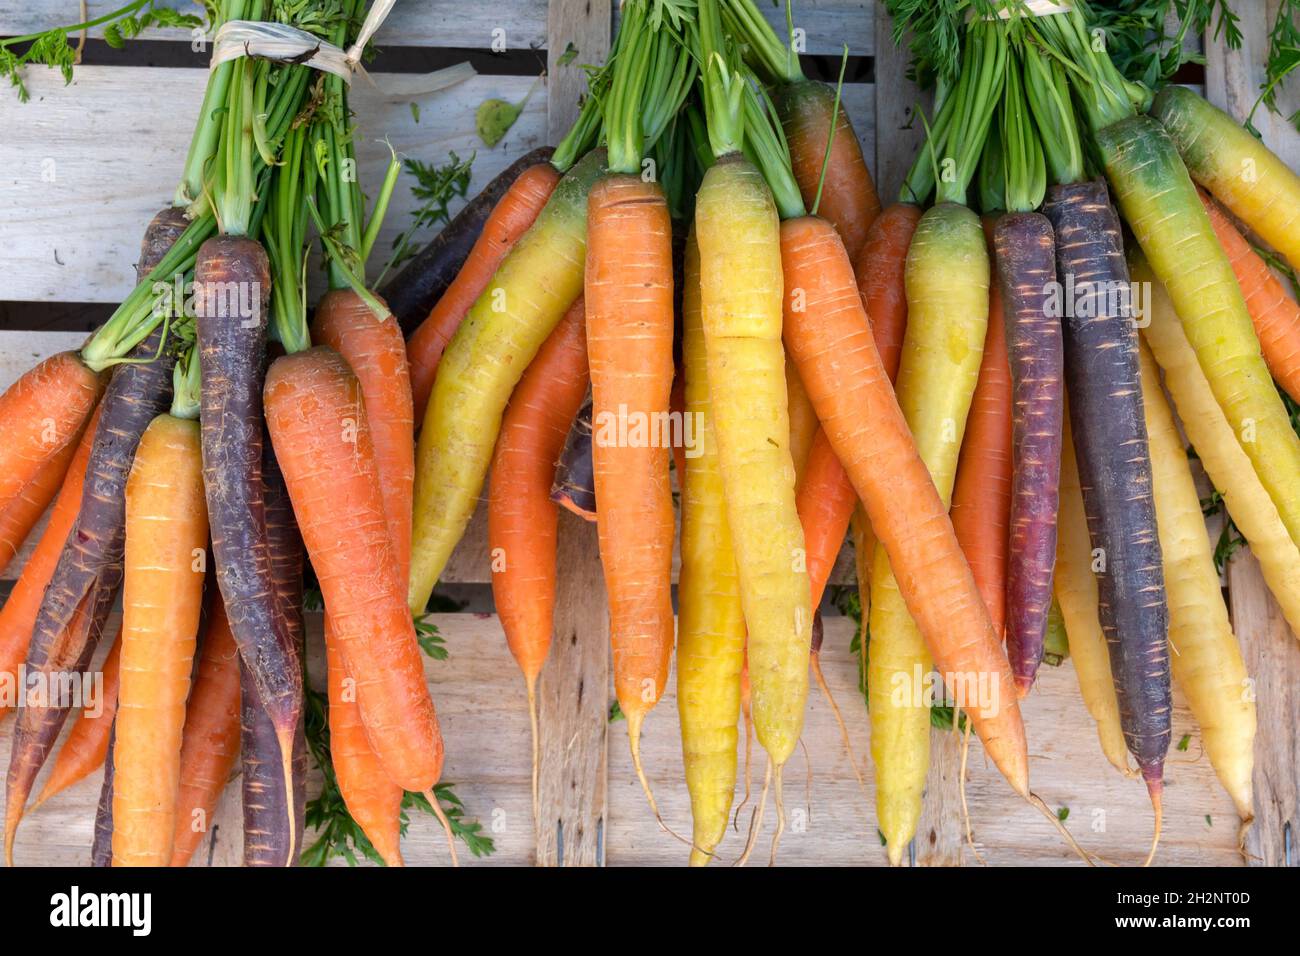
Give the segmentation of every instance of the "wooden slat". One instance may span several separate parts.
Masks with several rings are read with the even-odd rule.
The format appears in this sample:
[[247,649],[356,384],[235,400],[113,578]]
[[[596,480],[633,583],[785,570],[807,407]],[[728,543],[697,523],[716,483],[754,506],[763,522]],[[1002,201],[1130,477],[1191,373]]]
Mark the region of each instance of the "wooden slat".
[[[1258,722],[1254,780],[1256,818],[1245,845],[1254,863],[1300,866],[1296,843],[1300,830],[1300,699],[1300,644],[1291,633],[1272,598],[1253,557],[1247,554],[1234,558],[1227,571],[1232,619],[1255,690]],[[1239,50],[1231,50],[1211,33],[1206,38],[1206,85],[1208,98],[1240,120],[1246,116],[1258,94],[1268,42],[1268,33],[1280,0],[1239,6],[1243,43]],[[1293,170],[1300,169],[1300,135],[1286,119],[1299,105],[1294,90],[1284,90],[1279,98],[1280,116],[1260,107],[1253,118],[1265,141]]]
[[[206,71],[156,68],[83,67],[70,87],[45,70],[31,77],[32,103],[20,104],[13,96],[0,96],[0,168],[0,235],[5,236],[7,265],[0,287],[0,300],[117,302],[132,288],[140,234],[149,220],[170,198],[182,166],[204,87]],[[534,82],[531,78],[479,76],[446,91],[421,98],[418,123],[407,101],[385,102],[369,85],[359,82],[351,101],[358,120],[358,173],[365,188],[377,189],[389,156],[385,138],[403,155],[440,165],[453,150],[463,158],[476,154],[470,196],[510,163],[546,140],[546,90],[537,89],[513,128],[495,149],[486,149],[475,133],[475,109],[487,97],[522,100]],[[397,189],[370,265],[377,271],[416,204],[405,174]]]
[[[508,49],[541,48],[546,41],[547,0],[495,0],[491,3],[456,0],[401,0],[395,6],[376,37],[377,46],[492,48],[495,30],[502,29]],[[34,4],[20,0],[0,0],[0,36],[25,35],[80,20],[79,5],[73,0]],[[191,42],[187,31],[150,29],[141,35],[145,39]],[[88,0],[89,18],[94,19],[121,6],[120,0]],[[197,5],[189,0],[166,0],[163,5],[194,13]],[[102,36],[102,27],[90,31],[91,36]]]
[[[445,662],[426,661],[426,672],[447,743],[445,779],[454,782],[470,817],[479,819],[497,843],[497,853],[483,861],[460,852],[463,865],[528,865],[534,854],[529,787],[529,729],[523,690],[495,617],[434,615],[451,655]],[[1083,844],[1115,864],[1138,864],[1149,840],[1150,813],[1141,783],[1122,779],[1104,760],[1077,692],[1076,677],[1069,666],[1046,668],[1026,707],[1035,784],[1053,808],[1069,808],[1069,824]],[[802,757],[795,757],[787,784],[788,827],[778,861],[790,865],[883,865],[886,859],[878,841],[870,767],[865,797],[850,772],[829,707],[815,694],[810,697],[804,739],[812,772],[811,803],[805,794]],[[1207,759],[1193,752],[1173,755],[1167,770],[1166,817],[1159,862],[1168,865],[1238,865],[1232,804],[1216,783]],[[1077,861],[1044,819],[1015,798],[984,758],[977,742],[972,748],[967,791],[975,840],[989,864],[1074,865]],[[661,832],[650,815],[627,756],[624,724],[613,724],[604,842],[610,865],[681,865],[686,849]],[[85,865],[101,775],[96,772],[31,815],[19,831],[15,858],[20,864]],[[675,686],[672,680],[662,700],[646,721],[642,751],[667,823],[689,833],[689,803],[683,780]],[[848,654],[849,624],[844,618],[828,619],[822,662],[827,678],[846,717],[860,760],[864,758],[868,731],[864,705],[855,690],[855,664]],[[445,865],[448,858],[441,831],[429,817],[416,816],[402,847],[409,866]],[[237,863],[241,844],[237,780],[228,785],[216,817],[214,862]],[[313,684],[320,683],[319,614],[309,619]],[[1175,693],[1174,738],[1195,728],[1181,695]],[[770,800],[755,863],[763,862],[775,819]],[[744,838],[733,831],[722,844],[720,863],[735,859]],[[7,754],[13,719],[0,726],[0,754]],[[607,707],[611,694],[605,687],[581,690]],[[564,760],[562,742],[551,740],[546,760]],[[762,750],[755,746],[754,779],[762,783]],[[210,846],[205,842],[193,865],[206,861]],[[317,792],[320,778],[313,772],[308,792]],[[754,805],[742,812],[742,830]]]
[[[548,756],[541,769],[535,862],[548,866],[595,866],[604,864],[606,812],[607,715],[611,684],[608,610],[594,526],[562,510],[558,548],[559,567],[564,569],[558,589],[554,641],[541,680],[538,703],[542,730],[542,752]],[[578,115],[579,98],[586,90],[580,63],[602,61],[610,46],[611,16],[610,0],[551,0],[548,25],[548,130],[550,143],[559,143]],[[565,66],[558,62],[570,45],[581,54]]]
[[[848,45],[850,56],[868,56],[876,51],[876,19],[877,3],[873,0],[793,0],[795,31],[803,31],[804,45],[802,52],[814,55],[840,55],[844,45]],[[784,39],[787,31],[785,2],[775,3],[757,0],[758,9]]]

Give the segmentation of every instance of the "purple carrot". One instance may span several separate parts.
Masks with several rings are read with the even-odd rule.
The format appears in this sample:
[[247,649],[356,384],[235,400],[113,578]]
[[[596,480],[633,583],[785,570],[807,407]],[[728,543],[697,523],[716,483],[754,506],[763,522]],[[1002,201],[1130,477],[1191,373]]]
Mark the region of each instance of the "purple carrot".
[[550,495],[551,500],[562,505],[574,513],[590,521],[594,521],[596,517],[596,505],[592,451],[592,422],[593,406],[590,394],[575,418],[565,442]]
[[[241,664],[241,750],[244,838],[244,864],[251,866],[286,866],[295,864],[301,849],[305,803],[306,752],[304,727],[301,721],[294,737],[292,768],[293,814],[289,813],[281,773],[279,737],[252,685],[248,669]],[[262,480],[264,484],[266,528],[278,609],[299,651],[299,668],[306,631],[302,616],[304,559],[302,542],[294,519],[291,503],[269,441],[264,441]]]
[[94,824],[91,863],[92,867],[112,867],[113,800],[115,729],[115,719],[111,729],[104,767],[104,774]]
[[1126,745],[1137,761],[1159,816],[1164,761],[1170,741],[1171,695],[1167,637],[1168,617],[1139,370],[1138,337],[1127,292],[1130,288],[1119,220],[1104,183],[1093,181],[1051,188],[1045,209],[1056,230],[1058,268],[1063,284],[1076,290],[1075,302],[1065,304],[1064,337],[1070,418],[1099,591],[1099,618],[1106,639]]
[[[48,686],[56,686],[72,673],[84,673],[94,653],[122,579],[125,538],[125,488],[138,442],[149,422],[170,407],[175,350],[172,340],[162,349],[164,330],[161,324],[131,352],[133,361],[117,367],[106,390],[89,460],[79,512],[46,590],[36,619],[25,665],[29,674],[40,673]],[[12,865],[13,841],[35,779],[49,755],[70,710],[52,700],[45,706],[25,706],[19,710],[7,775],[5,839],[5,861]],[[141,276],[151,271],[186,227],[182,210],[168,208],[159,213],[146,229],[138,271]]]
[[994,243],[1003,300],[1008,354],[1012,381],[1012,475],[1006,593],[1006,645],[1019,697],[1029,693],[1041,661],[1051,603],[1057,532],[1057,512],[1064,398],[1063,353],[1060,315],[1048,306],[1057,273],[1052,223],[1039,213],[1012,213],[1001,216],[994,227]]
[[267,305],[271,281],[267,254],[260,244],[248,238],[221,236],[207,240],[199,250],[195,271],[198,304],[197,335],[202,379],[200,415],[204,481],[217,578],[232,632],[254,688],[261,705],[275,729],[279,745],[281,786],[287,795],[292,791],[293,742],[302,716],[303,681],[296,638],[278,609],[267,534],[263,478],[262,385],[266,341]]

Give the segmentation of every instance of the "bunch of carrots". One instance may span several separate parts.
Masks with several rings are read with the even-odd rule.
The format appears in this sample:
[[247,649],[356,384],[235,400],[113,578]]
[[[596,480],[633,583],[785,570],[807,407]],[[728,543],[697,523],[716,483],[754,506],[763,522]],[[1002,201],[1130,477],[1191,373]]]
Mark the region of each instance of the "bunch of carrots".
[[[1149,89],[1096,48],[1089,4],[1038,16],[1016,0],[972,0],[973,15],[892,0],[897,39],[912,31],[917,75],[936,81],[935,113],[897,201],[883,209],[837,89],[802,74],[789,10],[783,39],[751,0],[624,0],[617,38],[565,140],[508,168],[379,294],[365,272],[399,168],[395,158],[370,210],[356,180],[346,80],[243,56],[214,68],[176,200],[147,229],[136,289],[80,352],[46,359],[0,398],[0,541],[11,556],[52,500],[49,526],[0,615],[0,672],[87,672],[120,589],[122,630],[103,667],[107,707],[74,723],[36,803],[105,767],[93,857],[106,865],[185,865],[239,761],[247,864],[290,866],[301,857],[306,803],[304,568],[311,567],[324,601],[330,778],[376,859],[399,866],[408,795],[420,793],[453,839],[438,793],[444,750],[416,629],[480,498],[486,499],[495,602],[531,715],[533,813],[543,761],[536,692],[554,631],[560,508],[595,522],[609,603],[615,689],[639,783],[665,831],[640,751],[640,736],[675,672],[692,830],[679,838],[695,866],[715,861],[733,814],[742,724],[768,755],[762,792],[737,863],[750,859],[771,791],[778,813],[772,860],[784,827],[783,773],[802,736],[810,681],[821,685],[819,605],[849,529],[856,547],[876,814],[889,861],[900,863],[920,821],[937,675],[954,724],[973,732],[1014,793],[1043,812],[1089,862],[1033,789],[1021,709],[1042,664],[1070,656],[1108,761],[1147,785],[1159,840],[1173,677],[1183,688],[1219,777],[1248,825],[1255,716],[1181,435],[1190,441],[1293,627],[1300,627],[1300,445],[1278,388],[1300,402],[1300,309],[1228,213],[1297,268],[1289,211],[1300,205],[1300,179],[1247,132],[1186,88]],[[50,703],[20,709],[6,795],[6,852],[70,708]],[[366,4],[348,0],[332,15],[301,14],[314,36],[345,49],[355,41]],[[309,314],[303,266],[319,244],[329,289]],[[194,281],[194,309],[156,306],[155,282]],[[263,0],[223,0],[218,22],[267,17]],[[681,555],[677,613],[672,601],[673,546]]]

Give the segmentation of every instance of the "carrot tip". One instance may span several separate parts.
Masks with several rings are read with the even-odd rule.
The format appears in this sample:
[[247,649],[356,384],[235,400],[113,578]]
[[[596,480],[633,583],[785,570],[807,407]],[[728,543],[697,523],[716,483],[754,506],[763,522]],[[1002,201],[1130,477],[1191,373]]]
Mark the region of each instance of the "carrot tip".
[[443,828],[447,841],[453,868],[460,868],[455,844],[455,838],[449,820],[441,807],[433,786],[423,793]]

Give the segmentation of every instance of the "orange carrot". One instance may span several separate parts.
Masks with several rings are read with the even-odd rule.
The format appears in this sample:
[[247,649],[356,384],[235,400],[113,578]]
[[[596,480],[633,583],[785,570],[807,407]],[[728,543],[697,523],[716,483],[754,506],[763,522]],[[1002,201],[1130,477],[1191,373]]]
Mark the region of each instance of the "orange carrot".
[[0,569],[8,566],[22,546],[32,529],[44,514],[48,506],[60,489],[70,464],[79,446],[81,434],[79,431],[76,441],[70,442],[54,456],[43,464],[34,479],[21,489],[17,497],[0,515]]
[[[884,545],[906,604],[929,646],[941,675],[978,683],[985,708],[972,707],[967,711],[989,754],[1016,791],[1028,797],[1027,747],[1008,665],[971,572],[959,547],[944,505],[915,446],[876,349],[860,296],[845,292],[856,287],[851,265],[836,232],[826,221],[807,217],[782,224],[782,256],[787,293],[788,318],[784,335],[829,438],[867,509],[874,531]],[[806,311],[794,311],[789,290],[802,289]]]
[[555,469],[571,425],[588,392],[585,304],[580,296],[548,338],[513,392],[498,438],[490,473],[488,512],[488,540],[492,561],[492,592],[511,653],[522,670],[526,687],[533,741],[533,797],[536,810],[539,743],[535,694],[537,681],[548,652],[552,636],[556,581],[557,508],[550,495]]
[[437,782],[442,770],[443,748],[436,713],[425,682],[422,658],[405,598],[405,583],[387,524],[374,445],[358,379],[344,360],[330,348],[317,347],[278,358],[268,371],[264,392],[266,421],[302,535],[336,633],[347,672],[355,679],[357,701],[369,740],[389,777],[406,791],[425,792]]
[[113,866],[165,866],[172,860],[184,720],[203,594],[204,563],[195,559],[206,552],[208,533],[198,422],[163,414],[153,420],[140,440],[127,484],[121,668],[118,712],[114,730]]
[[[83,434],[67,472],[47,526],[0,613],[0,679],[7,683],[15,681],[17,670],[24,660],[46,587],[53,575],[66,541],[78,515],[86,471],[100,415],[97,408]],[[13,703],[5,694],[0,702],[0,717],[4,716]]]
[[1258,338],[1265,361],[1272,376],[1293,399],[1300,402],[1300,306],[1287,293],[1282,284],[1218,205],[1201,189],[1198,193],[1207,211],[1216,235],[1234,271]]
[[995,633],[1002,638],[1005,625],[1007,560],[1011,490],[1011,382],[1000,289],[996,280],[990,283],[988,329],[982,362],[968,419],[956,476],[951,513],[953,527],[990,615]]
[[0,396],[0,514],[9,509],[39,474],[46,463],[55,458],[69,445],[74,446],[102,391],[103,377],[90,370],[74,352],[64,352],[49,357],[24,374]]
[[415,415],[422,422],[438,364],[448,343],[467,313],[494,275],[499,264],[522,234],[533,224],[559,181],[560,174],[551,163],[540,163],[522,172],[494,208],[459,273],[425,320],[412,335],[407,346]]
[[635,175],[609,174],[593,185],[588,202],[588,247],[585,277],[587,331],[594,414],[593,456],[600,552],[609,599],[615,687],[626,721],[634,761],[639,769],[639,735],[645,717],[665,690],[674,640],[674,620],[671,599],[671,566],[674,525],[667,451],[656,426],[668,409],[674,370],[672,352],[674,317],[671,224],[662,188]]
[[231,777],[240,754],[240,671],[237,648],[218,592],[213,594],[192,690],[187,704],[180,757],[180,783],[176,805],[176,822],[170,867],[186,867],[210,827],[211,817],[223,790]]
[[122,644],[120,640],[114,643],[103,665],[100,706],[92,712],[84,709],[70,731],[57,757],[44,786],[32,809],[36,808],[55,795],[77,783],[102,766],[108,750],[110,735],[117,708],[118,696],[120,654]]
[[[348,363],[358,378],[373,442],[386,521],[403,581],[409,573],[412,494],[414,478],[414,429],[408,356],[396,321],[379,321],[363,300],[350,291],[335,290],[326,294],[318,305],[312,339],[337,351]],[[333,619],[327,614],[325,622],[327,661],[331,761],[339,788],[349,812],[388,866],[403,866],[400,848],[400,818],[403,789],[389,779],[367,737],[357,700],[355,682],[349,678]]]
[[906,327],[907,307],[904,277],[908,249],[922,214],[920,207],[905,203],[895,203],[889,207],[872,223],[863,248],[854,265],[858,286],[870,324],[871,332],[885,372],[891,382],[896,379]]
[[819,429],[816,433],[796,499],[798,513],[804,531],[807,569],[811,587],[812,607],[817,607],[844,541],[857,496],[824,431]]

